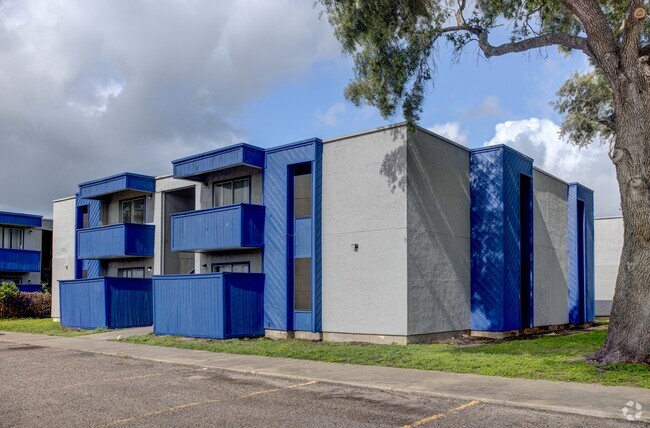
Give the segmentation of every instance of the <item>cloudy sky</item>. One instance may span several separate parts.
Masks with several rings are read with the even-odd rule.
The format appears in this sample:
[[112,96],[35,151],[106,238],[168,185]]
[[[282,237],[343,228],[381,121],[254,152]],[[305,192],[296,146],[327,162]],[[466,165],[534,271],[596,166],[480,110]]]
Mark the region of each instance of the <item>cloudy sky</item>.
[[[113,1],[0,0],[0,209],[51,214],[51,200],[73,194],[79,182],[125,171],[157,175],[171,172],[171,159],[243,141],[265,148],[315,136],[327,138],[403,120],[399,115],[385,122],[372,108],[354,108],[341,94],[351,75],[351,60],[343,56],[328,24],[308,0],[244,1]],[[565,143],[557,134],[560,118],[549,104],[561,83],[574,71],[586,68],[585,58],[577,54],[567,59],[553,50],[483,60],[470,48],[457,64],[451,64],[445,45],[441,46],[435,87],[428,95],[420,124],[470,147],[506,143],[533,157],[538,166],[569,181],[579,181],[596,190],[596,215],[619,215],[616,181],[604,146],[580,150]]]

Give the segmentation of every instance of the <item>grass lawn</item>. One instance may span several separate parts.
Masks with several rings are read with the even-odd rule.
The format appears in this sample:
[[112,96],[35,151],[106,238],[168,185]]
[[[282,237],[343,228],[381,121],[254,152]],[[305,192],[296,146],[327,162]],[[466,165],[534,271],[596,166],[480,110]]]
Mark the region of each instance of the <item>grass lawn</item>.
[[26,333],[43,334],[57,336],[78,336],[91,334],[100,332],[103,330],[87,330],[75,329],[62,326],[60,323],[53,322],[50,318],[44,318],[40,319],[36,318],[23,318],[19,319],[0,319],[0,331],[22,332]]
[[634,365],[619,364],[606,366],[594,366],[585,362],[585,356],[594,353],[605,340],[606,329],[561,335],[549,335],[517,340],[504,340],[472,344],[387,345],[352,344],[292,340],[246,339],[218,340],[194,339],[154,335],[126,337],[125,341],[133,343],[238,354],[257,355],[345,363],[406,368],[509,377],[540,379],[650,388],[650,366],[638,364]]

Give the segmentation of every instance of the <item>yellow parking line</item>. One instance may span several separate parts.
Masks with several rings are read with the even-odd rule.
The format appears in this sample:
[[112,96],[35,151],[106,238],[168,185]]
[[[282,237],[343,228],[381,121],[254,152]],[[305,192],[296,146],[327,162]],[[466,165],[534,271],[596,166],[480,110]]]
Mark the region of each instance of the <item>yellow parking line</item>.
[[[124,424],[135,420],[177,411],[192,407],[224,401],[223,399],[212,399],[197,402],[182,404],[159,410],[134,416],[132,417],[114,421],[106,426],[114,426]],[[240,396],[239,398],[246,398],[259,395],[287,390],[310,385],[317,383],[317,381],[311,381],[303,383],[292,385],[285,387],[259,391]]]
[[265,394],[285,390],[311,385],[317,383],[317,381],[310,381],[304,383],[288,386],[288,387],[272,389],[250,393],[242,396],[239,398],[244,398]]
[[465,409],[473,406],[480,403],[477,401],[471,401],[450,410],[446,413],[439,413],[420,420],[412,424],[403,426],[402,428],[412,428],[424,425],[435,420],[443,418],[452,413],[460,412]]

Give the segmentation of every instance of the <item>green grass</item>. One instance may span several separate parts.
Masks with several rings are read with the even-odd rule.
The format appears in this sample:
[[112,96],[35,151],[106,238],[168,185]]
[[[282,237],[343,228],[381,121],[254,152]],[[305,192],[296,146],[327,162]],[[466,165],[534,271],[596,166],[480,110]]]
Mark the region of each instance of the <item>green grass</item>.
[[42,334],[56,336],[79,336],[101,332],[104,330],[84,330],[65,327],[58,323],[54,322],[48,318],[37,319],[35,318],[22,318],[20,319],[0,319],[0,331],[6,331],[27,333]]
[[156,335],[126,337],[125,341],[133,343],[238,354],[257,355],[333,362],[464,373],[517,378],[540,379],[650,388],[650,367],[642,364],[629,365],[623,364],[596,366],[588,364],[584,356],[594,353],[604,341],[606,330],[600,330],[563,335],[549,335],[517,340],[505,340],[479,344],[385,345],[351,344],[324,342],[311,342],[296,340],[244,339],[220,340],[191,339]]

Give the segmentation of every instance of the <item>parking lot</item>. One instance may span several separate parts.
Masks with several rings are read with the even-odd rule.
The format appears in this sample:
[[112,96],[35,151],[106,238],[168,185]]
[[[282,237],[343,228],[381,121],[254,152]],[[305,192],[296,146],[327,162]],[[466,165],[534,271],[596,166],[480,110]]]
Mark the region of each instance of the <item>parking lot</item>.
[[351,387],[312,381],[262,377],[202,368],[35,346],[0,342],[0,426],[11,426],[279,426],[290,427],[319,426],[446,426],[629,426],[625,421],[607,420],[521,409],[469,401]]

